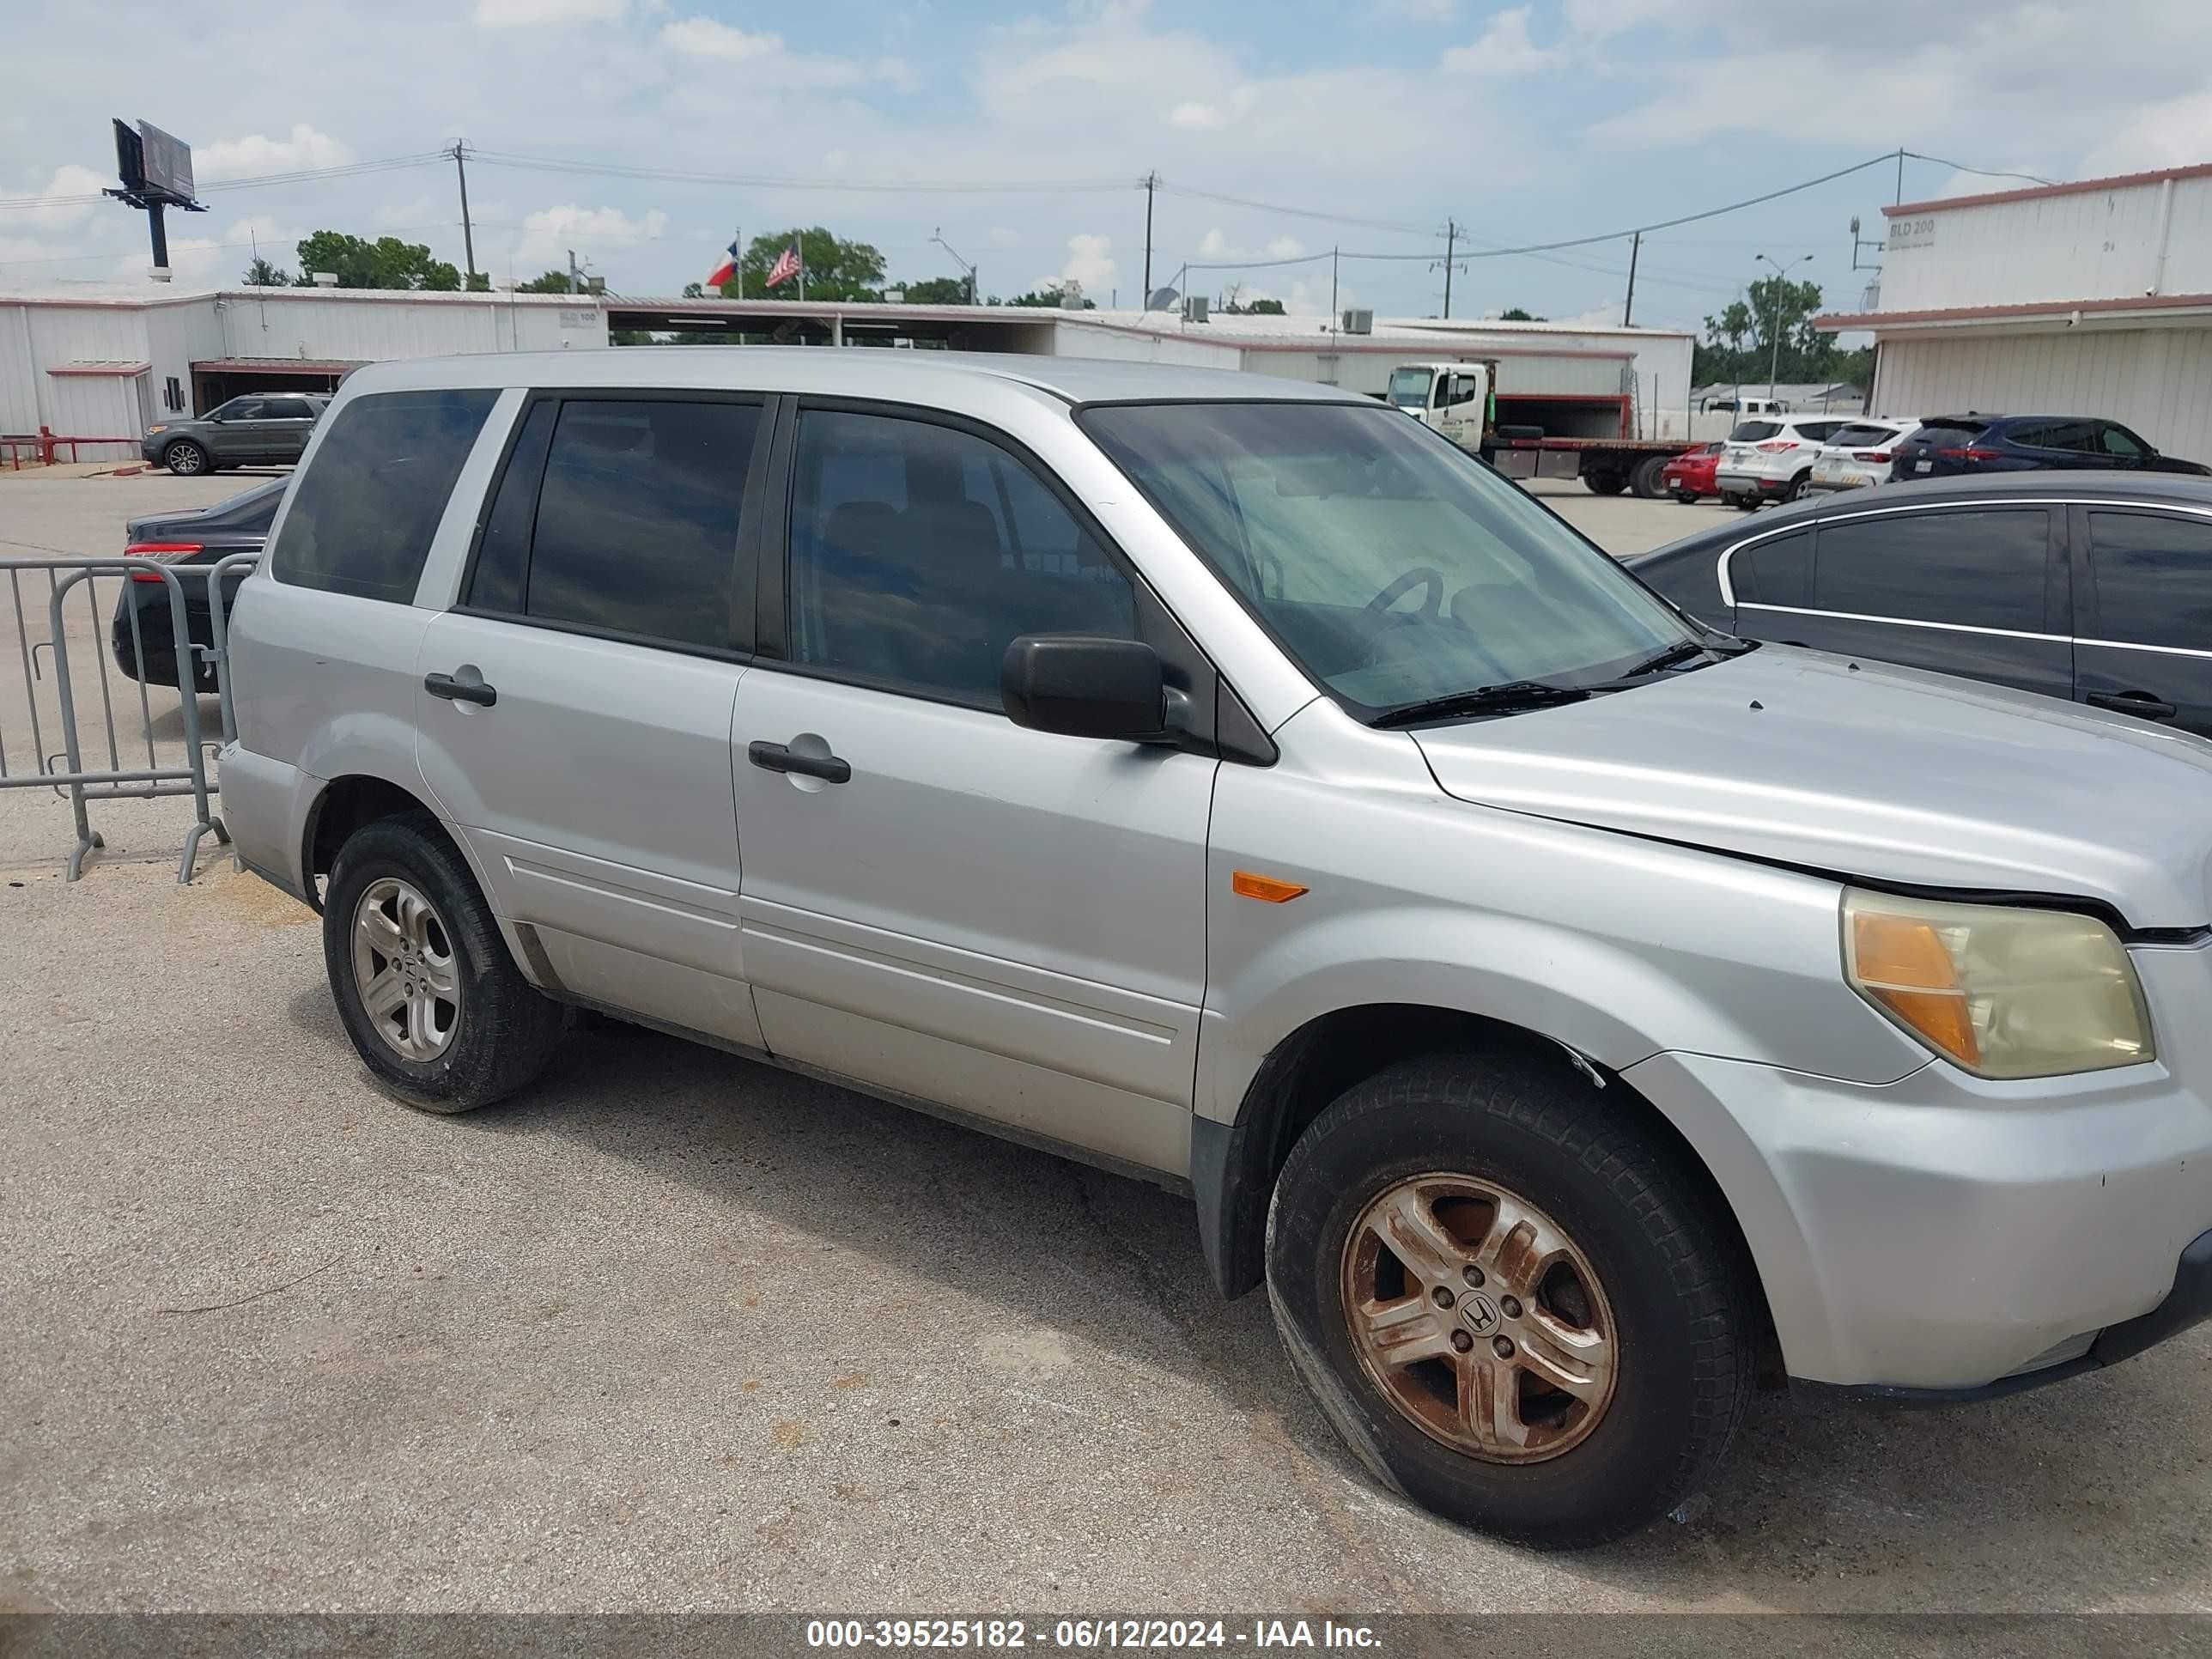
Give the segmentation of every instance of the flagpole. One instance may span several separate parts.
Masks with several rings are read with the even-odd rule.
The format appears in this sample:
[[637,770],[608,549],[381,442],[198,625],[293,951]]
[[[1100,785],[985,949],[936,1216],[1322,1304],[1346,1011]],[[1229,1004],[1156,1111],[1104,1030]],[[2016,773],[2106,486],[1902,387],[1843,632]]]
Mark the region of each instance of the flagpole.
[[803,233],[794,232],[793,245],[798,255],[799,301],[804,305],[805,299],[805,270],[803,243]]
[[743,264],[743,252],[744,245],[741,223],[733,228],[733,242],[737,264],[736,276],[738,287],[738,298],[742,301],[744,296]]

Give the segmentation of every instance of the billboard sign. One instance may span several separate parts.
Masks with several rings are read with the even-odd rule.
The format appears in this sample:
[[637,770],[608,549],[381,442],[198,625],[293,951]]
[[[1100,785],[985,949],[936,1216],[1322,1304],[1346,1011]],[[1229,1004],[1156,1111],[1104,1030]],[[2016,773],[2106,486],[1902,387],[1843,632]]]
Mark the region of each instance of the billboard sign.
[[190,145],[148,122],[139,121],[135,128],[118,118],[113,122],[118,178],[125,193],[145,198],[148,202],[187,206],[193,203],[195,185]]

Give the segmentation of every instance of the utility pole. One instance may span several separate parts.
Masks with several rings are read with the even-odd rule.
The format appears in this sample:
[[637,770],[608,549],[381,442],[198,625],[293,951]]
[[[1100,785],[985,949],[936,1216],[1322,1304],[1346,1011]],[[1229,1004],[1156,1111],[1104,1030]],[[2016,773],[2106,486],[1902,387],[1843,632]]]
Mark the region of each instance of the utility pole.
[[1334,245],[1331,251],[1332,268],[1332,297],[1330,311],[1330,331],[1334,334],[1338,329],[1340,320],[1340,313],[1338,304],[1338,283],[1339,247]]
[[475,288],[477,273],[473,257],[472,228],[466,189],[465,162],[465,140],[456,139],[450,151],[456,164],[465,242],[465,258],[467,276],[467,286],[471,290]]
[[1902,205],[1902,184],[1905,151],[1901,146],[1898,152],[1895,193],[1893,205]]
[[572,295],[579,292],[579,272],[578,263],[574,251],[570,249],[567,251],[568,265],[568,290]]
[[1447,224],[1447,251],[1444,264],[1444,280],[1443,316],[1447,321],[1450,317],[1453,259],[1456,234],[1455,222],[1448,216]]
[[1143,310],[1151,308],[1154,192],[1158,182],[1156,172],[1149,172],[1141,182],[1146,193],[1145,245],[1143,274],[1144,288]]
[[1640,251],[1640,230],[1633,234],[1634,239],[1632,245],[1632,258],[1628,274],[1626,295],[1624,306],[1624,316],[1622,327],[1626,328],[1632,325],[1634,288],[1638,257]]

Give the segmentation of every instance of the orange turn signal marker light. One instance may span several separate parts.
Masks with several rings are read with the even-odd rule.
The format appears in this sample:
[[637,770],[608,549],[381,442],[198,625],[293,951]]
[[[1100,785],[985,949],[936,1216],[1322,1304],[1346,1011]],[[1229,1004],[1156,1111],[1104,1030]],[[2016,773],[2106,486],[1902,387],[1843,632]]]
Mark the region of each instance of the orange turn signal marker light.
[[1306,886],[1244,871],[1233,872],[1232,889],[1237,895],[1271,903],[1285,903],[1304,895],[1310,890]]

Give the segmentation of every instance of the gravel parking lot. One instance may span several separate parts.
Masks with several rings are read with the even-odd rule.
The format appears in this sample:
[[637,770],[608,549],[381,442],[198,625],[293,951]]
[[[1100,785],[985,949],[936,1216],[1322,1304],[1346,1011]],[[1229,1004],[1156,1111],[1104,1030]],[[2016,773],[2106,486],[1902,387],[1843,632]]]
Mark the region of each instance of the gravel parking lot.
[[[1931,1412],[1763,1401],[1724,1481],[1698,1514],[1591,1555],[1540,1558],[1453,1529],[1380,1492],[1355,1468],[1290,1373],[1259,1296],[1224,1305],[1208,1286],[1185,1200],[715,1052],[617,1025],[574,1031],[544,1083],[525,1097],[459,1120],[413,1115],[371,1089],[331,1012],[313,916],[213,854],[188,889],[167,866],[187,814],[181,801],[104,808],[112,850],[66,884],[67,812],[40,791],[0,797],[0,1609],[625,1609],[1252,1611],[2205,1610],[2212,1607],[2212,1334],[2200,1330],[2107,1373],[2005,1402]],[[234,479],[0,479],[0,554],[117,548],[125,515],[229,494]],[[1718,511],[1540,488],[1615,553],[1688,533]]]

